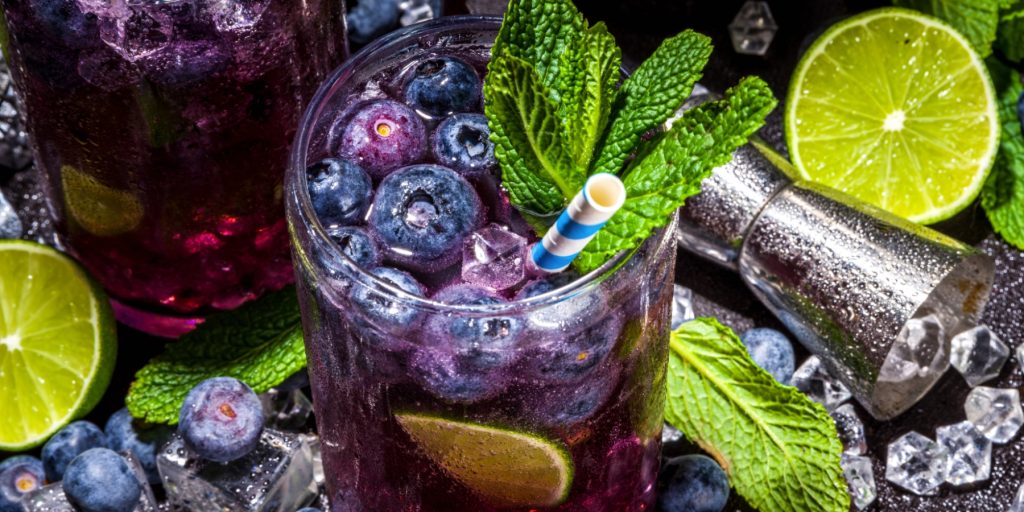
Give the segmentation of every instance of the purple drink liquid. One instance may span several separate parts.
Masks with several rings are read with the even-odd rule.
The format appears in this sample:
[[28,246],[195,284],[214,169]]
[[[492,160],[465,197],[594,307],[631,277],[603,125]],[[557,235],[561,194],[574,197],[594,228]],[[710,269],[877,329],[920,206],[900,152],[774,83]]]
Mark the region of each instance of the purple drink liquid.
[[[333,228],[318,217],[307,179],[308,166],[346,152],[343,133],[377,100],[405,101],[411,72],[438,57],[456,57],[484,77],[490,47],[500,22],[490,18],[448,18],[395,33],[358,54],[324,85],[307,114],[295,148],[287,186],[288,210],[314,399],[332,508],[336,511],[492,511],[507,510],[623,512],[652,510],[659,455],[675,251],[670,227],[656,234],[635,254],[622,256],[581,280],[568,274],[548,282],[534,274],[481,293],[480,285],[466,285],[461,251],[425,255],[429,249],[387,246],[381,225],[393,218],[415,225],[428,207],[415,206],[420,199],[407,164],[447,164],[419,151],[420,143],[403,142],[401,147],[412,148],[401,162],[382,149],[395,168],[381,168],[369,153],[347,151],[349,161],[368,167],[376,197],[368,213],[351,223],[376,237],[381,258],[364,260],[402,271],[361,268],[328,236]],[[555,504],[500,505],[484,490],[472,488],[432,457],[400,423],[398,417],[413,414],[497,428],[545,440],[565,450],[574,470],[567,497]],[[496,166],[484,171],[459,171],[483,205],[479,218],[465,219],[474,231],[499,226],[532,242],[538,238],[507,201]],[[392,179],[407,180],[398,188],[412,192],[404,210],[381,212],[382,195]],[[369,121],[392,136],[417,122],[397,122],[385,115]],[[419,119],[428,134],[435,133],[447,116],[422,114]],[[475,306],[453,306],[446,301],[468,295],[484,299]],[[359,187],[358,180],[342,183]],[[482,111],[478,101],[471,111]]]
[[267,291],[280,288],[292,280],[283,210],[281,181],[290,144],[303,107],[325,76],[346,54],[342,1],[312,0],[298,4],[285,0],[2,0],[5,31],[0,38],[27,116],[35,152],[63,244],[94,274],[115,300],[119,319],[141,329],[171,337],[189,329],[196,319],[216,310],[231,309]]

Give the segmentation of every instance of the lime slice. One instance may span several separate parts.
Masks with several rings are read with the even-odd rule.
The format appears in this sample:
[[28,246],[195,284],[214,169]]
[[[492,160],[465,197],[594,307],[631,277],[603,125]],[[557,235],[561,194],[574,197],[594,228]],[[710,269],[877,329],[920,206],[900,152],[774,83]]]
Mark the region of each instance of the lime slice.
[[110,380],[116,355],[115,322],[105,295],[73,260],[50,247],[23,241],[0,241],[0,398],[0,451],[21,451],[41,444],[60,428],[91,410],[100,399]]
[[134,230],[142,220],[143,210],[140,200],[130,192],[109,187],[101,183],[96,178],[65,164],[61,169],[62,183],[68,213],[83,229],[97,236],[114,236]]
[[455,478],[497,506],[510,507],[548,507],[558,505],[566,499],[573,479],[573,467],[565,448],[558,443],[528,434],[483,425],[414,414],[395,414],[398,422],[428,456]]
[[978,194],[991,167],[1000,139],[994,90],[983,62],[960,33],[937,19],[906,9],[882,8],[844,20],[827,30],[804,55],[791,82],[785,114],[787,140],[792,161],[804,178],[834,187],[876,206],[916,222],[929,223],[945,219],[966,208]]

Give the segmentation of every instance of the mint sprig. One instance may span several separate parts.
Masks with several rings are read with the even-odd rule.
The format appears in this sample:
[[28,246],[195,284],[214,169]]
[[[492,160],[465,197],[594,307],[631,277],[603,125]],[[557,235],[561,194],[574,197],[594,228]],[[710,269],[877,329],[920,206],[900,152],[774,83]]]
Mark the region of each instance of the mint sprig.
[[1002,57],[1012,62],[1021,62],[1024,58],[1024,0],[893,0],[894,5],[913,9],[937,17],[948,23],[967,38],[971,45],[983,58],[989,56],[995,48]]
[[539,219],[556,215],[595,172],[615,173],[624,178],[628,196],[624,209],[615,215],[575,262],[578,271],[589,272],[620,252],[639,246],[658,227],[665,225],[686,198],[699,192],[699,183],[717,166],[727,163],[733,151],[761,126],[776,102],[767,86],[758,79],[745,80],[723,100],[689,113],[664,134],[655,135],[688,98],[712,51],[709,38],[689,30],[667,40],[619,88],[621,52],[603,24],[589,26],[569,0],[516,0],[510,4],[492,51],[484,86],[485,107],[504,186],[512,202],[542,235],[548,226]]
[[994,229],[998,233],[1008,242],[1024,250],[1024,137],[1017,111],[1017,102],[1024,89],[1019,72],[1011,70],[1001,70],[1006,72],[1004,89],[999,96],[999,117],[1002,125],[1000,147],[991,173],[982,192],[982,205]]
[[720,463],[729,476],[730,484],[755,508],[764,512],[793,511],[844,512],[850,510],[850,500],[840,465],[842,448],[833,422],[823,407],[813,402],[793,387],[781,385],[752,361],[744,346],[732,331],[711,318],[701,318],[682,325],[671,334],[666,420],[709,453]]
[[258,393],[266,391],[306,366],[300,316],[295,289],[290,287],[247,304],[234,311],[212,315],[194,331],[167,345],[165,352],[156,357],[138,372],[126,399],[126,405],[133,416],[152,423],[176,424],[181,406],[187,393],[197,384],[208,378],[220,376],[234,377],[246,383]]

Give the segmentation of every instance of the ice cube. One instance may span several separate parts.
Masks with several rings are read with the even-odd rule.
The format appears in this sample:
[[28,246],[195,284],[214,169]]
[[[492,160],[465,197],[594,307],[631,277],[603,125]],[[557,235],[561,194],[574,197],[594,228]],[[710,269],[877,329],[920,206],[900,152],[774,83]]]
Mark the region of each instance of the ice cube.
[[768,2],[748,0],[743,5],[729,26],[729,30],[734,50],[738,53],[752,55],[765,55],[771,43],[778,28],[771,13]]
[[840,439],[844,447],[844,453],[852,455],[862,455],[866,453],[867,448],[864,425],[857,414],[853,405],[848,403],[837,408],[831,412]]
[[1024,482],[1022,482],[1019,487],[1016,494],[1014,499],[1009,508],[1006,512],[1024,512]]
[[77,69],[80,76],[87,82],[107,92],[112,92],[139,84],[141,77],[135,64],[126,60],[119,54],[109,48],[104,47],[90,52],[83,52],[79,58]]
[[157,464],[169,501],[178,508],[186,510],[226,510],[252,512],[292,512],[310,503],[316,497],[312,452],[309,444],[296,434],[286,434],[265,428],[258,445],[252,452],[238,460],[225,464],[203,460],[191,452],[184,444],[180,436],[175,435],[158,457]]
[[921,317],[908,320],[895,341],[880,371],[879,380],[890,382],[902,382],[917,378],[929,378],[945,372],[950,365],[944,329],[938,317],[934,313]]
[[[76,512],[78,509],[70,504],[64,492],[61,482],[56,482],[26,494],[20,503],[26,512]],[[142,492],[139,503],[133,508],[133,512],[158,512],[157,502],[143,470],[137,459],[129,452],[123,454],[142,486]]]
[[429,20],[440,16],[440,12],[435,12],[435,9],[430,0],[404,0],[399,3],[398,7],[401,14],[399,21],[402,26],[408,26],[420,22]]
[[916,432],[910,432],[889,444],[886,467],[886,479],[898,486],[919,495],[925,495],[933,493],[946,479],[948,472],[948,451],[941,445]]
[[15,239],[20,238],[23,232],[23,226],[16,212],[1,191],[0,193],[0,239]]
[[129,61],[135,61],[159,51],[169,44],[173,38],[173,22],[166,13],[143,6],[133,7],[127,12],[112,16],[103,16],[99,17],[100,38],[116,52],[120,54]]
[[1024,415],[1020,402],[1019,391],[1015,389],[1002,389],[980,386],[972,390],[965,401],[964,407],[968,421],[974,424],[981,433],[996,444],[1003,444],[1008,442],[1016,435],[1024,421]]
[[251,28],[258,23],[269,6],[271,0],[215,0],[209,3],[209,8],[216,26],[221,31],[233,31]]
[[508,6],[508,0],[466,0],[466,7],[470,14],[481,15],[503,15]]
[[950,351],[951,363],[963,376],[970,386],[974,387],[998,376],[1009,355],[1009,349],[987,326],[978,326],[962,332],[952,338]]
[[293,432],[305,431],[312,410],[312,403],[300,389],[294,389],[290,391],[284,391],[274,388],[260,395],[260,398],[266,418],[266,426],[277,430]]
[[936,428],[936,441],[949,452],[948,465],[948,472],[946,481],[953,485],[958,486],[987,480],[990,473],[992,444],[969,420],[955,424]]
[[462,279],[467,282],[497,290],[504,290],[521,282],[525,276],[525,259],[527,242],[525,238],[498,225],[492,224],[471,234],[465,243],[463,250]]
[[666,422],[663,427],[661,439],[663,444],[674,443],[682,440],[684,436],[680,431],[671,425]]
[[693,291],[675,283],[673,295],[673,304],[671,324],[672,331],[682,324],[695,318],[695,313],[693,307]]
[[816,356],[810,356],[794,373],[790,381],[792,385],[807,395],[810,399],[823,405],[828,410],[832,410],[851,398],[852,395],[846,386],[831,376],[821,363],[820,359]]
[[848,487],[848,491],[854,504],[858,510],[862,510],[869,506],[876,498],[876,486],[870,458],[863,456],[846,453],[842,455],[841,464]]

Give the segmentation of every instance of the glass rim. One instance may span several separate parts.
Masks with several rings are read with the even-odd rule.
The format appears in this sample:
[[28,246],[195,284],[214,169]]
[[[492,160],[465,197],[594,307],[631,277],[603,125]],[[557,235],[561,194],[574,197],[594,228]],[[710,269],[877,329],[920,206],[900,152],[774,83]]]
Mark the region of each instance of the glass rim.
[[[392,46],[422,35],[443,31],[487,27],[497,31],[503,18],[496,16],[460,15],[442,17],[401,28],[382,37],[362,48],[331,73],[312,98],[303,115],[292,146],[290,161],[285,180],[287,210],[295,212],[299,218],[294,221],[302,224],[291,229],[304,229],[323,247],[330,257],[345,262],[341,267],[346,276],[384,296],[396,298],[405,306],[412,306],[418,309],[473,315],[490,315],[508,313],[520,313],[556,304],[572,298],[596,286],[613,275],[653,238],[658,239],[650,257],[656,257],[663,252],[667,243],[672,239],[676,218],[674,214],[668,224],[656,230],[635,249],[620,252],[599,267],[565,285],[529,298],[511,300],[497,304],[451,304],[412,294],[376,276],[358,264],[335,244],[315,213],[306,183],[305,171],[312,130],[328,102],[347,78],[378,52],[390,50]],[[293,215],[288,215],[289,224],[293,224]],[[297,239],[293,236],[293,243],[299,244]]]

